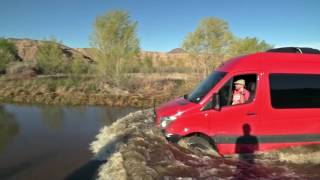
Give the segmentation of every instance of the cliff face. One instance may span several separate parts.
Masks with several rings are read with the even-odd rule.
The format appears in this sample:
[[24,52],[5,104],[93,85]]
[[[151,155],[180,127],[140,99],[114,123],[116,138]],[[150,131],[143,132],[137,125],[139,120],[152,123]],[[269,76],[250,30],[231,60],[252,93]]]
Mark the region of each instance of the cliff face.
[[22,61],[33,61],[39,45],[40,45],[40,42],[36,40],[24,39],[9,39],[10,41],[14,43],[17,49],[18,53],[19,56]]

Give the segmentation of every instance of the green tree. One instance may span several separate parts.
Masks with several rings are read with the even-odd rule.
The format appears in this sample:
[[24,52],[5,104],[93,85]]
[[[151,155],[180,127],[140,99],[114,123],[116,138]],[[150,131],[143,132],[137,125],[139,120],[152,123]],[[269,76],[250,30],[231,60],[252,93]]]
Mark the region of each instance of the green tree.
[[65,57],[64,59],[63,51],[55,38],[50,38],[50,40],[44,40],[40,46],[39,46],[37,51],[36,54],[37,67],[42,73],[47,74],[51,74],[64,73],[69,70],[68,69],[69,64],[67,63]]
[[188,34],[184,41],[182,46],[184,50],[185,50],[190,54],[193,59],[197,60],[195,64],[195,70],[202,73],[204,77],[208,75],[216,66],[222,62],[226,55],[230,44],[233,38],[232,34],[229,30],[228,24],[224,21],[220,19],[212,17],[208,17],[201,20],[200,24],[198,26],[195,31]]
[[0,74],[2,74],[6,72],[6,69],[9,63],[16,60],[17,54],[17,50],[14,43],[11,42],[6,39],[2,38],[0,38]]
[[89,69],[89,65],[84,58],[80,55],[77,55],[73,58],[71,66],[71,70],[72,74],[77,75],[84,74],[88,73]]
[[141,65],[142,71],[142,72],[147,73],[149,73],[153,72],[153,64],[152,57],[148,56],[147,56],[143,58],[142,61]]
[[137,23],[130,20],[130,18],[127,12],[118,10],[114,10],[109,12],[104,15],[97,17],[94,24],[94,31],[92,35],[91,41],[92,45],[96,50],[95,55],[98,62],[98,68],[102,74],[106,75],[111,80],[118,86],[125,81],[128,77],[127,71],[131,61],[135,59],[139,53],[140,49],[138,39],[136,35],[136,31]]
[[231,57],[244,55],[252,53],[260,52],[265,51],[272,48],[273,46],[269,44],[264,41],[260,41],[256,38],[253,38],[247,37],[243,39],[237,38],[236,40],[235,38],[231,45],[229,50],[229,54]]

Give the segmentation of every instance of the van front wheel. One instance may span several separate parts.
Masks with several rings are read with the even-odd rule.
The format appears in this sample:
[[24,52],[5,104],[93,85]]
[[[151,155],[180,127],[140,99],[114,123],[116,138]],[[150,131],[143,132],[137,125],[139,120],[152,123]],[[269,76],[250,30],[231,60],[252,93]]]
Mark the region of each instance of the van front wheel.
[[188,149],[197,154],[207,154],[212,156],[216,156],[216,157],[220,156],[217,151],[214,145],[215,144],[210,143],[207,139],[201,136],[195,135],[192,136],[184,137],[178,141],[178,145],[179,145],[187,149]]

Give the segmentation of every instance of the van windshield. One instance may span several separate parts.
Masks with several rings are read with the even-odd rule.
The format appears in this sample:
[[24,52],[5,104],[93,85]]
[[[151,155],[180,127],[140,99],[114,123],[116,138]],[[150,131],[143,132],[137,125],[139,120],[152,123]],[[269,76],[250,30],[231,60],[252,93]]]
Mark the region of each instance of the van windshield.
[[206,96],[209,91],[228,73],[224,72],[216,71],[211,74],[196,87],[187,97],[187,100],[191,101],[189,102],[199,103],[204,96]]

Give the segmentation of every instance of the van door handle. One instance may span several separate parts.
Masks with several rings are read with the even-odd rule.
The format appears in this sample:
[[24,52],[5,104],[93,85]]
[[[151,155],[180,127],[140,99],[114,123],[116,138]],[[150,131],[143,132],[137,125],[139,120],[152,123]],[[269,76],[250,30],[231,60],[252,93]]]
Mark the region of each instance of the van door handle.
[[247,112],[246,115],[251,116],[256,115],[256,113],[254,112]]

